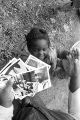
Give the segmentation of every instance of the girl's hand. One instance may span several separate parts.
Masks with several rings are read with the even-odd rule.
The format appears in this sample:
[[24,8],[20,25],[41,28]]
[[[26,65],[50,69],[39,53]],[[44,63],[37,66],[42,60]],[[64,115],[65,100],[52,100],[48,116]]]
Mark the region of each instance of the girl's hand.
[[67,59],[63,59],[62,62],[63,67],[67,75],[71,76],[73,72],[74,64],[74,63],[73,59],[71,55],[70,55],[66,57],[68,58]]
[[13,79],[14,78],[10,78],[9,81],[5,75],[5,77],[3,76],[1,77],[0,78],[1,79],[3,79],[3,81],[0,81],[0,105],[4,106],[5,107],[10,107],[12,104],[12,100],[13,102],[14,96],[12,91]]
[[67,58],[62,60],[63,67],[66,73],[70,76],[73,74],[74,70],[74,62],[76,58],[77,60],[78,56],[78,51],[76,50],[72,50],[70,54],[65,57]]
[[58,58],[64,60],[62,59],[67,59],[67,57],[70,53],[71,52],[67,50],[63,50],[61,51],[57,49],[57,56]]
[[79,87],[80,89],[80,52],[77,48],[74,52],[75,53],[73,57],[72,57],[74,62],[73,67],[72,73],[71,76],[70,83],[69,87],[71,92],[73,92],[77,90]]

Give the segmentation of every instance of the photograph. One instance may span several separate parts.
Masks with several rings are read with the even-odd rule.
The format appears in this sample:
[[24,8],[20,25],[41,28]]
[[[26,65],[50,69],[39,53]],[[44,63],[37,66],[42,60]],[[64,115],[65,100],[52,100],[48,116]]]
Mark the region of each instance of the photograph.
[[20,59],[13,58],[0,72],[0,74],[5,74],[6,75],[11,74],[9,75],[14,75],[19,73],[28,71],[27,65]]
[[[17,74],[17,76],[19,76],[20,77],[22,74],[24,80],[26,80],[27,82],[37,82],[37,81],[41,83],[41,82],[43,82],[44,80],[47,80],[50,79],[50,76],[49,76],[49,70],[48,70],[48,67],[45,66],[44,67],[38,68],[36,70],[28,71],[24,73],[24,72],[20,74]],[[19,75],[20,75],[20,76]],[[18,77],[17,78],[18,78]]]
[[48,89],[52,87],[50,79],[46,80],[41,83],[38,83],[38,92],[40,92],[44,90]]
[[80,120],[80,0],[0,0],[0,120]]
[[37,68],[41,67],[46,66],[50,69],[50,65],[47,64],[39,59],[32,55],[29,55],[29,56],[25,63],[30,66]]
[[14,83],[14,87],[13,87],[15,98],[16,99],[20,99],[20,100],[26,97],[26,96],[30,96],[33,97],[38,91],[38,84],[33,82],[27,82],[27,84],[24,80],[24,82]]

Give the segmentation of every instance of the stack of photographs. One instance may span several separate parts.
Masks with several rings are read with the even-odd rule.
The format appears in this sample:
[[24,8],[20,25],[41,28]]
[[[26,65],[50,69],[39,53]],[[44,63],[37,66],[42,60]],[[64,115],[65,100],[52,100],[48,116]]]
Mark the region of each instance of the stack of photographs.
[[0,87],[2,86],[4,81],[5,81],[5,79],[6,77],[8,81],[9,80],[11,79],[12,81],[11,77],[15,78],[14,79],[13,89],[16,100],[17,98],[22,99],[27,96],[32,96],[32,97],[37,93],[51,87],[50,75],[49,74],[50,65],[47,64],[43,62],[35,57],[31,55],[30,55],[26,61],[25,64],[20,58],[18,59],[14,58],[10,61],[9,62],[0,72]]

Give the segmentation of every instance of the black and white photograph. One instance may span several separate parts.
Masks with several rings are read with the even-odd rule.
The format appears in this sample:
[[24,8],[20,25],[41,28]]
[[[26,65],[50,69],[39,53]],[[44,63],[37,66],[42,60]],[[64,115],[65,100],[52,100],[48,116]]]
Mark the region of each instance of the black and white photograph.
[[35,57],[36,56],[30,55],[26,61],[25,63],[30,66],[35,68],[39,68],[45,66],[47,66],[50,70],[50,65],[49,65]]
[[28,68],[26,64],[20,59],[13,58],[0,72],[0,74],[2,74],[9,75],[7,74],[13,75],[24,72],[28,71]]
[[80,120],[80,0],[0,0],[0,120]]

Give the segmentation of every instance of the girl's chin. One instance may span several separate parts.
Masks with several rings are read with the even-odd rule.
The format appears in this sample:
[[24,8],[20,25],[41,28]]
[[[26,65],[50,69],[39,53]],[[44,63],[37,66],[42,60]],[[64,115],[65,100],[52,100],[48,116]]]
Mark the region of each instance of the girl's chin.
[[44,60],[44,56],[40,57],[37,58],[43,61]]
[[45,57],[46,56],[42,56],[34,55],[34,56],[43,61]]

